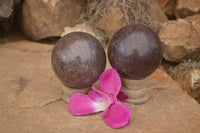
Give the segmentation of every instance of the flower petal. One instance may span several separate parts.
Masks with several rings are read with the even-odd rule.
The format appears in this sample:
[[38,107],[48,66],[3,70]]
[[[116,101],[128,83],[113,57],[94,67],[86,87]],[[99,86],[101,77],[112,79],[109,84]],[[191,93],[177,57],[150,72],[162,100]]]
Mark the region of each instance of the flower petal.
[[73,95],[70,99],[69,104],[69,112],[73,115],[84,115],[101,111],[104,111],[107,106],[108,108],[109,104],[109,99],[104,93],[100,93],[95,91],[90,91],[89,90],[88,95],[78,93]]
[[128,106],[123,103],[119,101],[106,108],[105,110],[102,115],[102,116],[104,119],[104,120],[110,127],[115,128],[119,128],[125,126],[129,123],[131,116],[131,112]]
[[73,115],[85,115],[91,113],[96,112],[96,110],[93,102],[88,95],[77,93],[78,94],[74,94],[70,99],[69,104],[69,112]]
[[124,91],[120,90],[117,96],[117,99],[121,101],[124,101],[128,99],[129,97],[128,96]]
[[114,69],[109,69],[105,71],[100,75],[99,81],[100,89],[100,90],[105,93],[109,95],[112,94],[117,95],[119,93],[121,86],[121,81],[119,76],[118,75],[116,70]]
[[[94,87],[91,88],[94,90],[94,91],[99,93],[105,96],[106,96],[106,101],[108,101],[109,106],[115,102],[117,101],[117,97],[113,94],[112,93],[109,95],[106,94],[102,92]],[[104,99],[105,99],[105,98],[104,97]]]
[[99,91],[98,92],[96,91],[90,91],[89,90],[88,95],[94,102],[94,104],[96,111],[97,112],[106,110],[104,109],[109,106],[109,100],[108,96],[103,93]]
[[107,95],[103,93],[94,87],[91,88],[95,91],[90,91],[89,90],[88,95],[93,101],[98,102],[108,102],[109,99]]

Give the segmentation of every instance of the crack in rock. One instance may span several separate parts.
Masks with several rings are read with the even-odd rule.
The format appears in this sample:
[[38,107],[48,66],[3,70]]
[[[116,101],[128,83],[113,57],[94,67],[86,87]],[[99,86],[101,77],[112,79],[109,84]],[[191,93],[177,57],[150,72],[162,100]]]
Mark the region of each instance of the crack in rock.
[[42,105],[34,106],[20,107],[16,107],[12,106],[10,107],[2,107],[2,109],[9,110],[7,111],[12,110],[18,110],[31,109],[45,107],[52,104],[57,102],[62,101],[62,98],[60,97],[56,99],[43,104]]
[[41,105],[40,107],[44,107],[54,103],[58,102],[62,100],[62,98],[60,98],[55,100],[54,100],[44,104],[45,105]]

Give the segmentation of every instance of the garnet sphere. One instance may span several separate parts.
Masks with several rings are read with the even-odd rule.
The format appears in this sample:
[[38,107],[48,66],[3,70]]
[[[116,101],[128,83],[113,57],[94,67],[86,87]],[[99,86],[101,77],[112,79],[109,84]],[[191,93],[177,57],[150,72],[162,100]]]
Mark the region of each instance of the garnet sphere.
[[104,71],[106,62],[106,58],[104,49],[98,40],[90,34],[82,32],[74,32],[70,33],[58,40],[53,49],[52,56],[51,55],[53,69],[58,78],[62,81],[63,84],[69,87],[76,88],[83,88],[91,86],[94,82],[98,80],[100,74]]
[[116,32],[112,38],[109,45],[108,52],[108,56],[110,63],[112,66],[114,68],[119,72],[122,77],[130,79],[137,80],[145,78],[154,72],[158,67],[162,59],[162,47],[161,42],[157,34],[152,31],[151,29],[145,26],[137,24],[133,24],[135,25],[128,25],[123,27]]

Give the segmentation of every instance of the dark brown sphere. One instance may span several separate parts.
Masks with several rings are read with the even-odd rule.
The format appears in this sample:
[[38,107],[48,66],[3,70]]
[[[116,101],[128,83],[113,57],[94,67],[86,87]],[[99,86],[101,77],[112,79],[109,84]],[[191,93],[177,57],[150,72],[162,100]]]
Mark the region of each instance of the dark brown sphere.
[[68,34],[60,39],[58,41],[55,45],[53,49],[52,56],[51,55],[53,69],[57,76],[62,82],[65,85],[69,87],[76,88],[83,88],[91,86],[94,82],[98,80],[100,74],[104,71],[106,62],[106,57],[104,49],[98,40],[90,34],[82,32],[75,32]]
[[145,78],[154,72],[158,67],[162,59],[162,47],[161,42],[157,34],[153,32],[150,28],[148,28],[145,26],[137,24],[132,25],[124,26],[115,33],[110,42],[108,50],[108,56],[110,63],[112,66],[114,68],[119,72],[122,77],[130,79],[137,80]]

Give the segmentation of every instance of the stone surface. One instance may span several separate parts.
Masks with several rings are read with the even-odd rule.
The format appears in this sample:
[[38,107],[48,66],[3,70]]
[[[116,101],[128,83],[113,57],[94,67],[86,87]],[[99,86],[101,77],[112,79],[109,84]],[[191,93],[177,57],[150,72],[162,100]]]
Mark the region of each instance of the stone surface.
[[18,12],[19,8],[20,10],[22,0],[0,0],[0,28],[1,28],[5,31],[3,32],[7,31],[6,32],[10,31],[9,32],[14,28],[16,28],[16,23],[17,23],[15,19],[19,17],[17,16]]
[[22,30],[27,37],[32,40],[38,40],[49,37],[61,36],[61,34],[64,30],[64,27],[69,26],[75,26],[77,18],[79,17],[81,10],[81,8],[79,4],[74,1],[70,0],[25,0],[22,7],[22,10],[20,22]]
[[190,62],[183,62],[179,64],[175,67],[169,72],[170,76],[179,83],[182,88],[187,91],[187,93],[195,99],[200,103],[200,62],[192,61]]
[[169,21],[163,24],[160,30],[159,35],[160,38],[163,44],[163,55],[166,60],[172,62],[179,62],[183,60],[184,59],[193,58],[200,55],[199,51],[200,51],[200,26],[200,15],[195,15],[197,16],[192,16],[184,19],[180,19],[172,21]]
[[44,45],[40,45],[37,43],[26,41],[20,41],[18,42],[13,42],[6,44],[0,45],[0,54],[2,57],[0,60],[1,64],[5,64],[0,67],[0,74],[1,72],[0,79],[1,77],[0,84],[1,84],[0,89],[0,109],[13,107],[14,108],[33,107],[42,105],[60,98],[60,93],[58,90],[60,86],[59,81],[56,77],[51,66],[51,60],[50,55],[52,50],[52,46]]
[[14,1],[12,0],[0,0],[0,25],[3,29],[7,31],[10,27],[13,22],[13,18],[14,6]]
[[177,0],[170,0],[166,5],[163,10],[164,10],[164,12],[169,19],[176,19],[175,15],[176,7]]
[[175,19],[175,13],[177,0],[156,0],[158,4],[164,12],[166,16],[170,19]]
[[113,67],[113,68],[117,70],[120,75],[121,76],[125,78],[137,80],[146,78],[148,76],[154,72],[158,67],[162,59],[162,45],[158,35],[149,28],[145,26],[137,24],[133,24],[135,25],[128,25],[123,27],[117,31],[111,39],[110,42],[108,50],[108,56],[110,63]]
[[163,9],[170,0],[156,0],[156,1],[161,8]]
[[98,18],[100,19],[96,22],[95,26],[100,29],[104,30],[108,37],[111,38],[116,31],[124,25],[125,21],[124,15],[122,11],[119,7],[115,7],[115,8],[110,9],[112,10],[107,10],[105,14],[105,16]]
[[175,14],[177,18],[184,18],[188,16],[191,16],[195,14],[200,14],[200,1],[198,0],[177,0],[177,3],[176,10]]
[[190,23],[197,33],[200,35],[200,15],[193,15],[195,16],[190,16],[185,18],[184,20],[185,20]]
[[92,2],[93,1],[95,0],[73,0],[75,1],[84,5],[84,6]]
[[63,84],[69,87],[78,88],[85,88],[90,87],[93,83],[97,81],[101,73],[104,71],[106,62],[106,57],[104,49],[100,42],[94,37],[91,35],[87,33],[81,32],[73,32],[61,38],[58,41],[55,45],[52,52],[52,57],[51,55],[53,69],[58,78],[62,81]]
[[3,43],[11,42],[15,41],[24,40],[24,38],[22,34],[20,33],[22,32],[16,31],[11,31],[9,32],[0,32],[0,44],[5,44]]
[[0,20],[3,19],[7,19],[12,15],[14,6],[14,1],[12,0],[1,0],[0,3]]
[[160,69],[167,73],[171,72],[177,64],[177,63],[170,62],[163,59],[161,65],[159,67]]
[[[123,2],[119,0],[108,0],[107,4],[108,3],[112,3],[112,4],[108,6],[109,5],[105,4],[105,8],[101,9],[103,10],[99,15],[97,21],[95,22],[95,26],[100,29],[104,31],[108,36],[110,39],[114,33],[124,25],[136,23],[137,24],[143,24],[147,25],[152,28],[155,32],[158,32],[160,27],[162,23],[168,20],[167,18],[155,0],[141,1],[143,0],[133,1],[125,1]],[[101,4],[99,4],[101,6],[102,3],[106,3],[103,0]],[[100,12],[101,12],[101,11],[97,10]],[[98,9],[98,5],[97,6]]]
[[17,4],[21,3],[23,1],[21,0],[14,0],[14,3]]
[[86,22],[85,23],[81,23],[76,25],[77,26],[71,27],[68,26],[64,28],[64,32],[60,35],[63,36],[67,34],[73,32],[84,32],[88,33],[92,35],[99,40],[102,44],[102,45],[105,44],[105,43],[108,39],[104,32],[103,32],[100,30],[96,28],[94,28],[96,27],[92,25]]
[[138,105],[134,105],[126,103],[131,108],[132,116],[130,123],[126,127],[119,129],[112,129],[106,125],[101,116],[102,113],[98,113],[85,116],[73,116],[68,113],[68,105],[61,100],[60,101],[61,95],[59,89],[61,84],[54,74],[52,70],[50,57],[53,46],[35,43],[26,40],[17,42],[9,43],[0,46],[0,64],[1,62],[0,72],[0,133],[11,133],[15,132],[26,133],[33,132],[42,133],[46,132],[51,133],[57,133],[68,132],[72,133],[89,132],[107,132],[112,133],[116,132],[153,133],[177,133],[182,132],[191,133],[198,133],[200,129],[200,105],[183,91],[176,82],[175,82],[159,69],[148,78],[144,83],[148,86],[150,97],[146,104]]
[[147,3],[146,7],[147,5],[147,11],[152,19],[154,23],[154,25],[153,30],[158,33],[160,29],[160,27],[164,22],[168,21],[167,17],[166,16],[162,10],[157,3],[156,0],[147,0],[146,4]]

